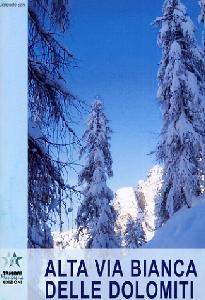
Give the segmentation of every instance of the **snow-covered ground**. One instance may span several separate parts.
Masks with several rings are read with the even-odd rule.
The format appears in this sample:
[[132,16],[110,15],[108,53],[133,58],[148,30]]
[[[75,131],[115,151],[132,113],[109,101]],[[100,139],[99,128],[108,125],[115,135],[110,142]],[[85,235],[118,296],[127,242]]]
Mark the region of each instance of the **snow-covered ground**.
[[145,245],[146,248],[205,248],[205,196],[202,196],[194,201],[192,208],[188,209],[189,208],[183,208],[179,211],[165,223],[163,227],[159,229],[154,237],[150,242]]
[[63,232],[54,231],[52,234],[54,242],[54,248],[59,249],[63,249],[67,247],[70,248],[78,248],[76,242],[74,238],[76,232],[74,231],[76,230],[72,230]]

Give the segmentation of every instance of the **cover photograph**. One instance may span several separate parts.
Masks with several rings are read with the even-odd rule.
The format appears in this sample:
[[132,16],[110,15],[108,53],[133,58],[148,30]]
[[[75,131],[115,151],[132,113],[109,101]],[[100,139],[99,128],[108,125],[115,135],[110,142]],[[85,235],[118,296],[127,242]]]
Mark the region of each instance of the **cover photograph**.
[[150,299],[205,300],[205,257],[205,0],[36,0],[20,1],[0,0],[0,234],[0,300],[93,299]]

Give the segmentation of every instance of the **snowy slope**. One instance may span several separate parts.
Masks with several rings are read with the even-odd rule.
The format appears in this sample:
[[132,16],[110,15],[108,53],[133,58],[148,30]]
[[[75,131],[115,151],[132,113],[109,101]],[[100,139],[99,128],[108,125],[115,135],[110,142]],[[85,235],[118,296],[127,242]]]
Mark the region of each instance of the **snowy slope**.
[[75,238],[76,230],[72,230],[68,231],[60,232],[56,231],[52,233],[54,244],[54,248],[58,249],[71,248],[79,248],[79,246]]
[[159,229],[154,237],[145,247],[148,248],[205,248],[205,196],[201,196],[198,200],[197,198],[191,209],[183,208],[179,211],[170,219],[165,223],[163,227]]

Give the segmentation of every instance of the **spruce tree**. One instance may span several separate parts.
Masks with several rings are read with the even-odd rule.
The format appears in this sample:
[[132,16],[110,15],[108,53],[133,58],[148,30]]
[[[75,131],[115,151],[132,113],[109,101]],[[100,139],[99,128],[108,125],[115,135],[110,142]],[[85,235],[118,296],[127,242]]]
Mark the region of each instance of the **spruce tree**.
[[109,123],[103,110],[102,102],[97,97],[92,106],[88,121],[88,126],[83,137],[85,144],[80,154],[86,156],[86,162],[79,176],[79,182],[83,187],[83,191],[84,199],[78,211],[77,218],[78,239],[84,240],[84,248],[112,248],[117,247],[117,242],[114,231],[115,214],[111,202],[113,198],[113,193],[107,185],[107,179],[113,175],[112,166],[112,159],[110,151],[110,140],[111,130],[109,126]]
[[129,248],[133,249],[134,248],[138,248],[142,247],[143,244],[145,244],[145,233],[143,228],[142,221],[141,219],[137,218],[135,220],[130,216],[127,221],[124,239],[125,241],[125,248]]
[[158,74],[158,79],[159,85],[158,96],[161,107],[163,119],[163,126],[161,134],[161,140],[157,148],[157,159],[164,164],[164,171],[162,192],[164,207],[168,212],[170,216],[184,205],[191,206],[191,200],[193,196],[197,196],[200,192],[201,176],[204,172],[204,145],[203,141],[204,131],[204,121],[203,96],[204,66],[202,56],[195,39],[194,32],[194,27],[191,20],[187,14],[185,6],[178,0],[166,0],[163,7],[163,16],[156,19],[155,23],[159,26],[160,30],[158,38],[158,43],[162,50],[162,58]]

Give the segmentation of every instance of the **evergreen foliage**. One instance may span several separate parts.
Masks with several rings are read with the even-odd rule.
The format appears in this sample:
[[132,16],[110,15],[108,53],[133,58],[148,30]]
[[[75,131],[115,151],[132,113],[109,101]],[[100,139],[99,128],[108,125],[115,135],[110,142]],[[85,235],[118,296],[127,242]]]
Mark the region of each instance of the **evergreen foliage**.
[[204,87],[204,65],[202,55],[197,45],[194,33],[194,27],[191,20],[187,14],[185,6],[178,0],[166,0],[163,7],[163,16],[156,19],[155,23],[160,29],[158,40],[159,45],[162,50],[162,58],[158,74],[158,80],[159,84],[158,97],[160,102],[163,118],[163,126],[161,134],[161,140],[157,148],[157,159],[164,164],[164,176],[163,181],[162,194],[164,201],[164,210],[167,210],[170,216],[184,205],[191,206],[191,200],[193,196],[199,195],[200,191],[202,175],[204,171],[204,120],[205,120],[203,103]]
[[107,179],[113,175],[112,166],[112,159],[110,149],[110,140],[111,130],[109,126],[109,123],[103,110],[102,102],[101,102],[98,97],[92,106],[88,121],[87,129],[83,137],[85,144],[80,154],[85,156],[86,162],[79,176],[79,182],[83,187],[83,191],[84,199],[78,211],[77,219],[78,239],[86,240],[85,248],[110,248],[117,247],[117,242],[114,231],[115,214],[111,202],[113,199],[113,193],[107,185]]

